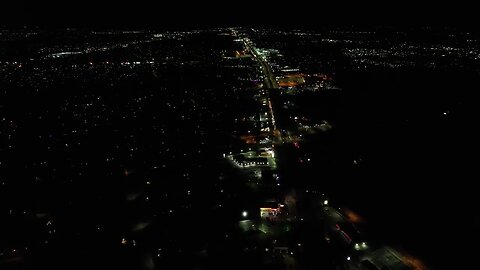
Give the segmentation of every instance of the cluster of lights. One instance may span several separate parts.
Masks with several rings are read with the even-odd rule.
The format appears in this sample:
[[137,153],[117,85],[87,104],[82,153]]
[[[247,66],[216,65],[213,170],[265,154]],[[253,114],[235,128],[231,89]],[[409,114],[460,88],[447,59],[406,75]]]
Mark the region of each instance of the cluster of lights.
[[368,247],[366,243],[367,242],[364,242],[360,243],[355,243],[354,248],[354,249],[358,251],[361,250],[367,249]]

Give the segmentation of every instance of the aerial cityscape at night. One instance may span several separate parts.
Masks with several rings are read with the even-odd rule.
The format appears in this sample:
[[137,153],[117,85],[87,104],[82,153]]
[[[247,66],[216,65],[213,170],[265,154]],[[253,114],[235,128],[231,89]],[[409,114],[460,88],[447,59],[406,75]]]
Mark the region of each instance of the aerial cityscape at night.
[[480,226],[473,162],[478,107],[474,98],[480,86],[480,33],[451,27],[421,27],[345,26],[316,28],[244,27],[203,27],[184,29],[151,29],[0,27],[0,269],[282,269],[381,270],[474,269]]

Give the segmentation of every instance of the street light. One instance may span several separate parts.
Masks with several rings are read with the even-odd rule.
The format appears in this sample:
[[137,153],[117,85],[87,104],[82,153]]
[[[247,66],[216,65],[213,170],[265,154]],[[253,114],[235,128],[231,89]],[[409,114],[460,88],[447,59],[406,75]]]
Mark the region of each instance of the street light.
[[328,205],[328,200],[324,200],[323,204],[326,205]]
[[242,215],[245,219],[248,215],[248,212],[247,211],[244,211],[243,210]]
[[348,262],[349,260],[350,262],[351,258],[349,255],[346,259],[347,259]]

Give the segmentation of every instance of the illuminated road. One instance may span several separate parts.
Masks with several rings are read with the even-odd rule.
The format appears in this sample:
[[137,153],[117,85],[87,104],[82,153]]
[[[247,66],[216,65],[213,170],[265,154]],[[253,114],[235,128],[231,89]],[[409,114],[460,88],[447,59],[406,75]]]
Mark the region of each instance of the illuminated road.
[[259,54],[255,47],[250,46],[245,40],[245,45],[255,58],[261,65],[262,66],[262,70],[265,76],[265,81],[266,87],[263,88],[267,89],[278,89],[279,87],[270,65],[269,64],[263,57],[263,56]]
[[266,97],[268,101],[269,113],[271,117],[271,122],[273,130],[273,134],[275,137],[277,142],[282,142],[281,134],[278,130],[275,121],[275,116],[271,100],[268,95],[268,91],[274,89],[278,89],[279,87],[270,65],[251,43],[251,41],[247,38],[243,38],[243,42],[247,50],[251,53],[261,66],[262,71],[265,78],[264,79],[263,89],[267,91]]

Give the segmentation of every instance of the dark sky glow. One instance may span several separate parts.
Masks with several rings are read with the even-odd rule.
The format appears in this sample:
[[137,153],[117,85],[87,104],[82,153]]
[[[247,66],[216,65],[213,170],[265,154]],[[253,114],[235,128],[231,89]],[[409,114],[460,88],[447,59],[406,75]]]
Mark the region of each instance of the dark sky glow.
[[56,26],[84,26],[161,27],[219,26],[230,25],[300,26],[319,27],[324,25],[445,25],[475,27],[475,10],[457,1],[453,4],[426,3],[415,1],[388,1],[376,3],[361,1],[324,1],[314,2],[305,0],[293,1],[286,5],[275,1],[253,1],[225,2],[221,4],[216,4],[212,1],[149,1],[145,0],[129,1],[97,0],[69,1],[50,0],[44,1],[24,0],[20,1],[10,1],[1,7],[2,23],[22,25],[26,24]]

